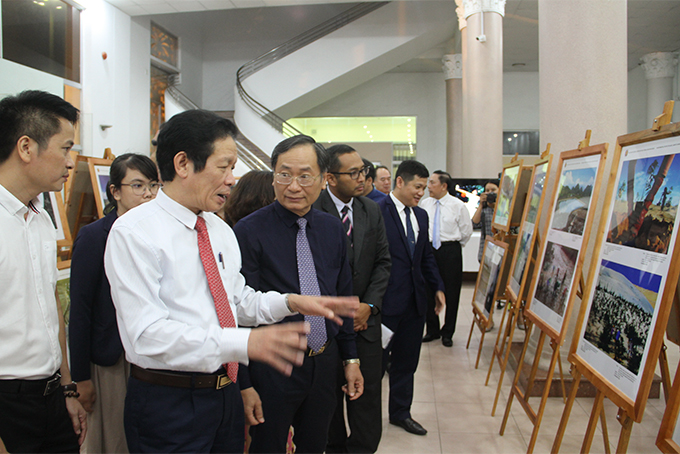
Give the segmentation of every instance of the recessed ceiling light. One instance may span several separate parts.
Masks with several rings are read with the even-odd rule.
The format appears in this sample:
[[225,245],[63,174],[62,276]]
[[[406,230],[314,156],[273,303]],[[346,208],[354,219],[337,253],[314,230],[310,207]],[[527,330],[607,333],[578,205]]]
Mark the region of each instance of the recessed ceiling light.
[[367,127],[367,125],[364,125],[363,128],[366,129]]
[[512,138],[510,138],[506,139],[510,142],[512,141]]
[[518,136],[518,134],[513,134],[513,137],[517,138]]

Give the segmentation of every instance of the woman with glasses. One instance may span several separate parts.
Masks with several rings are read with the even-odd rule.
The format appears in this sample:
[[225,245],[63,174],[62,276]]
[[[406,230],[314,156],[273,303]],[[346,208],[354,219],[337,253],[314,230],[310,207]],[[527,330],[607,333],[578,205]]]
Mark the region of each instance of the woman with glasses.
[[130,366],[125,359],[116,321],[115,309],[110,296],[110,287],[104,269],[104,252],[109,231],[116,219],[137,206],[153,199],[162,185],[158,181],[157,167],[149,157],[136,154],[125,154],[116,158],[111,165],[107,196],[109,201],[103,218],[80,229],[73,247],[70,284],[71,306],[69,333],[70,356],[73,380],[78,383],[79,400],[88,413],[88,432],[83,445],[87,452],[128,452],[123,426],[123,411]]

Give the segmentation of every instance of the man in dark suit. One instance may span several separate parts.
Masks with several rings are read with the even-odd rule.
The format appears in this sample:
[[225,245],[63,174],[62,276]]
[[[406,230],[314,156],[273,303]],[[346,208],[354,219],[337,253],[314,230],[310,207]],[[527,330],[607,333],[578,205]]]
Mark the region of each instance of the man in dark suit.
[[342,400],[343,394],[340,387],[336,387],[338,401],[331,425],[326,452],[376,452],[381,436],[381,384],[382,372],[381,315],[382,300],[390,274],[391,262],[383,218],[377,204],[360,195],[364,189],[368,167],[357,151],[347,145],[334,145],[327,150],[330,158],[329,172],[327,180],[328,188],[322,192],[313,207],[340,218],[347,234],[349,262],[353,272],[353,292],[361,301],[360,308],[354,319],[354,329],[357,333],[356,342],[361,371],[364,378],[364,393],[358,400],[347,400],[347,418],[351,434],[347,436]]
[[402,427],[408,432],[423,436],[428,432],[417,422],[411,418],[410,409],[413,397],[414,374],[417,368],[427,308],[426,284],[436,295],[436,314],[440,313],[445,303],[444,288],[431,247],[428,234],[428,217],[426,212],[417,206],[426,186],[429,173],[425,165],[413,160],[401,162],[396,173],[394,190],[383,200],[378,203],[384,217],[392,262],[391,276],[383,300],[382,321],[394,334],[385,352],[383,364],[387,362],[387,355],[391,354],[389,410],[390,423]]
[[362,159],[364,166],[368,169],[366,174],[363,193],[361,195],[367,197],[377,203],[377,202],[381,200],[387,196],[386,194],[377,190],[374,185],[375,180],[376,176],[376,169],[372,162],[364,158]]
[[[271,160],[274,176],[275,202],[240,220],[234,228],[242,253],[242,272],[248,284],[257,290],[322,295],[352,295],[352,277],[347,255],[348,246],[342,224],[338,218],[311,208],[321,191],[328,164],[326,150],[309,136],[297,135],[282,141],[273,150]],[[336,404],[337,369],[343,359],[343,388],[351,399],[358,399],[363,392],[363,380],[356,348],[353,319],[345,318],[341,327],[334,323],[304,318],[311,326],[307,337],[309,348],[301,365],[294,368],[290,377],[285,377],[265,363],[251,362],[248,368],[240,368],[239,375],[246,419],[251,425],[250,432],[252,439],[249,453],[285,453],[289,429],[292,424],[297,452],[323,452],[326,446],[329,427]],[[284,319],[282,323],[302,321],[303,316],[293,315]]]

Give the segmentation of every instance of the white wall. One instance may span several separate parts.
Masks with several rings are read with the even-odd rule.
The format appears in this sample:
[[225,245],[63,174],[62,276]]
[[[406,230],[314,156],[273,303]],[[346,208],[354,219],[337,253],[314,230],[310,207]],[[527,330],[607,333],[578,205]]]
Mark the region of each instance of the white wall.
[[503,74],[503,130],[539,130],[539,77],[538,72],[514,72]]
[[[647,83],[644,71],[639,65],[628,72],[628,130],[624,132],[622,130],[621,134],[634,132],[649,128],[652,126],[647,119]],[[611,147],[615,144],[616,138],[611,138]]]
[[446,129],[445,84],[443,73],[385,73],[315,108],[300,115],[316,117],[335,116],[417,116],[417,158],[431,170],[442,169],[446,167]]
[[0,59],[0,98],[10,95],[13,95],[25,90],[41,90],[63,97],[64,95],[64,86],[62,78],[12,62],[8,60]]

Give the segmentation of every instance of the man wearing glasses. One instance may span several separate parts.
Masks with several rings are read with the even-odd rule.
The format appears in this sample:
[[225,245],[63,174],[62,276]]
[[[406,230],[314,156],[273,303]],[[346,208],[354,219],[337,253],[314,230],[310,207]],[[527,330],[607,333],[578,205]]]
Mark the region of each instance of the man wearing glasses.
[[[310,136],[298,135],[284,140],[275,147],[271,155],[276,201],[238,222],[234,229],[242,252],[242,272],[248,284],[257,290],[320,295],[352,295],[352,275],[348,260],[348,247],[342,223],[335,217],[311,208],[320,194],[328,164],[327,151]],[[341,357],[344,363],[345,391],[353,400],[359,398],[363,392],[363,383],[355,340],[353,320],[347,317],[342,328],[314,317],[288,316],[283,322],[306,320],[310,324],[308,348],[302,365],[294,368],[291,377],[283,377],[267,364],[253,362],[240,370],[239,377],[247,422],[252,423],[250,452],[285,452],[289,428],[293,426],[296,452],[321,452],[325,450],[330,422],[336,403],[337,372]]]
[[327,179],[328,189],[322,192],[314,207],[340,218],[345,228],[349,254],[349,260],[353,273],[353,292],[361,301],[359,310],[354,319],[354,329],[357,333],[356,343],[364,382],[364,394],[357,400],[347,399],[347,416],[351,435],[347,436],[341,390],[337,388],[338,402],[331,426],[326,452],[376,452],[381,438],[381,388],[382,368],[381,315],[382,299],[390,276],[391,262],[383,217],[377,204],[362,196],[370,168],[356,150],[347,145],[334,145],[328,149],[330,156],[330,171]]

